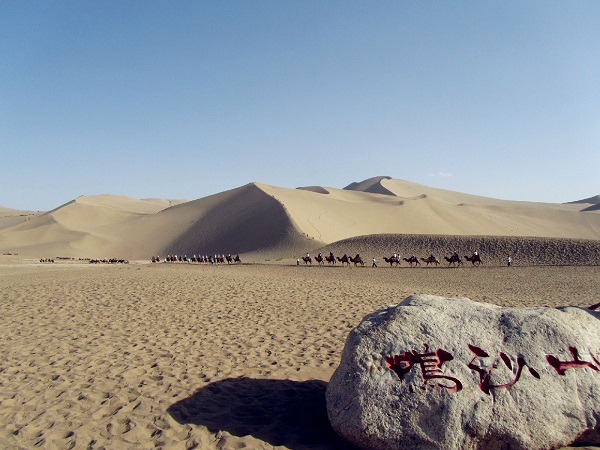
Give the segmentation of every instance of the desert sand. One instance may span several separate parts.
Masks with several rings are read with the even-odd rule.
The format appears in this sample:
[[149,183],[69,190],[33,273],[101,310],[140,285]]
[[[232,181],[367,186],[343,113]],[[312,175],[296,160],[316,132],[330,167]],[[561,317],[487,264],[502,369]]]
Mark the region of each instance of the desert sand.
[[3,359],[0,365],[0,448],[228,448],[342,449],[350,447],[332,432],[326,416],[324,395],[327,382],[338,364],[347,334],[368,313],[418,292],[465,298],[507,306],[556,306],[568,304],[588,306],[600,300],[600,266],[502,266],[421,268],[296,266],[294,259],[241,265],[159,264],[98,265],[73,262],[42,264],[16,256],[0,256],[0,347]]
[[[0,208],[0,448],[140,448],[213,449],[256,448],[325,449],[350,448],[331,431],[326,415],[324,395],[327,383],[338,363],[347,334],[368,313],[417,293],[459,297],[511,307],[576,305],[587,307],[600,301],[600,213],[597,196],[570,204],[546,204],[492,199],[437,189],[387,177],[377,177],[339,189],[320,186],[291,189],[254,183],[196,200],[137,199],[112,195],[81,196],[44,214]],[[217,254],[241,254],[243,264],[223,265],[148,262],[152,256]],[[339,255],[361,253],[365,267],[295,265],[306,252]],[[395,253],[425,257],[433,250],[442,262],[439,267],[389,267],[382,259]],[[442,257],[458,250],[461,257],[478,250],[485,265],[449,267]],[[130,264],[88,264],[85,258],[128,259]],[[508,254],[514,258],[513,267],[505,267]],[[378,268],[371,268],[372,257],[378,260]],[[40,263],[45,258],[55,259],[56,263]]]

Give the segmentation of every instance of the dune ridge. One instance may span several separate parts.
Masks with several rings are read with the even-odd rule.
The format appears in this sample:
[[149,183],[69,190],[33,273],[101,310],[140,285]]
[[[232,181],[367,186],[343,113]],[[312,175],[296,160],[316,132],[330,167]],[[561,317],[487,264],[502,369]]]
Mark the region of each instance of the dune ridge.
[[568,203],[572,204],[591,204],[595,205],[600,204],[600,195],[595,195],[595,196],[588,198],[571,202]]
[[345,187],[344,190],[350,190],[355,191],[372,193],[386,195],[395,195],[393,192],[385,188],[382,182],[384,180],[389,180],[392,178],[388,176],[379,176],[370,178],[361,182],[354,182]]

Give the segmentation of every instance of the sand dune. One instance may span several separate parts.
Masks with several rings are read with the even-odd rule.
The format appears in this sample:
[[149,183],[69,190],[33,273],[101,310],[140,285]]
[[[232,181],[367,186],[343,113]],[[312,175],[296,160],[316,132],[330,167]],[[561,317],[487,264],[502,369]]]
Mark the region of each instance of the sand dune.
[[39,216],[0,232],[0,248],[29,255],[43,257],[62,255],[66,256],[93,257],[99,254],[103,256],[105,251],[118,251],[122,240],[119,235],[118,228],[143,215],[154,214],[165,208],[165,204],[155,201],[139,200],[123,196],[106,195],[82,196]]
[[[286,208],[301,232],[317,240],[327,243],[362,235],[379,234],[420,234],[453,235],[530,236],[587,239],[600,239],[600,215],[581,213],[579,205],[551,204],[500,200],[432,188],[405,181],[378,177],[362,183],[353,184],[343,190],[327,187],[327,196],[314,191],[296,191],[268,186],[262,186],[265,191],[275,196]],[[370,193],[365,190],[387,193]]]
[[595,205],[586,202],[569,204],[554,204],[500,200],[434,188],[388,177],[375,177],[342,189],[320,186],[291,189],[254,183],[189,202],[154,199],[140,200],[122,196],[106,195],[80,197],[45,214],[22,223],[0,230],[0,249],[40,257],[60,255],[79,257],[115,257],[131,259],[148,259],[151,255],[184,254],[241,253],[253,257],[285,258],[346,239],[370,235],[415,235],[535,237],[600,240],[600,215]]
[[25,222],[33,218],[43,214],[43,212],[35,211],[27,211],[17,210],[1,206],[0,207],[0,230],[12,227],[20,223]]

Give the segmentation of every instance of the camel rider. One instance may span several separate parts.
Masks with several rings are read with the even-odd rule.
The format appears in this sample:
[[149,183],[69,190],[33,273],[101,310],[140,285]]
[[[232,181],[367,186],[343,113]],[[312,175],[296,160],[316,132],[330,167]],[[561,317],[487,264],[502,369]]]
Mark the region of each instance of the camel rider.
[[473,255],[474,257],[478,257],[478,252],[476,251],[474,251]]
[[435,259],[435,255],[433,251],[432,253],[431,251],[430,258]]

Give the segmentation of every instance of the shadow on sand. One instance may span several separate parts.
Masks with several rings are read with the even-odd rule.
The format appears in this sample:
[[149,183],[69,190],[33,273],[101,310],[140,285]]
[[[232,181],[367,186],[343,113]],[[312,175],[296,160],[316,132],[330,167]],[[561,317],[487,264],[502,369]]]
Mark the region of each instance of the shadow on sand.
[[250,435],[274,446],[283,446],[293,449],[307,448],[322,449],[351,449],[355,448],[343,440],[333,431],[327,418],[325,394],[327,383],[319,380],[300,381],[265,379],[256,379],[241,377],[217,381],[197,390],[193,395],[174,404],[168,408],[168,413],[179,423],[206,426],[212,433],[221,430],[238,437]]

